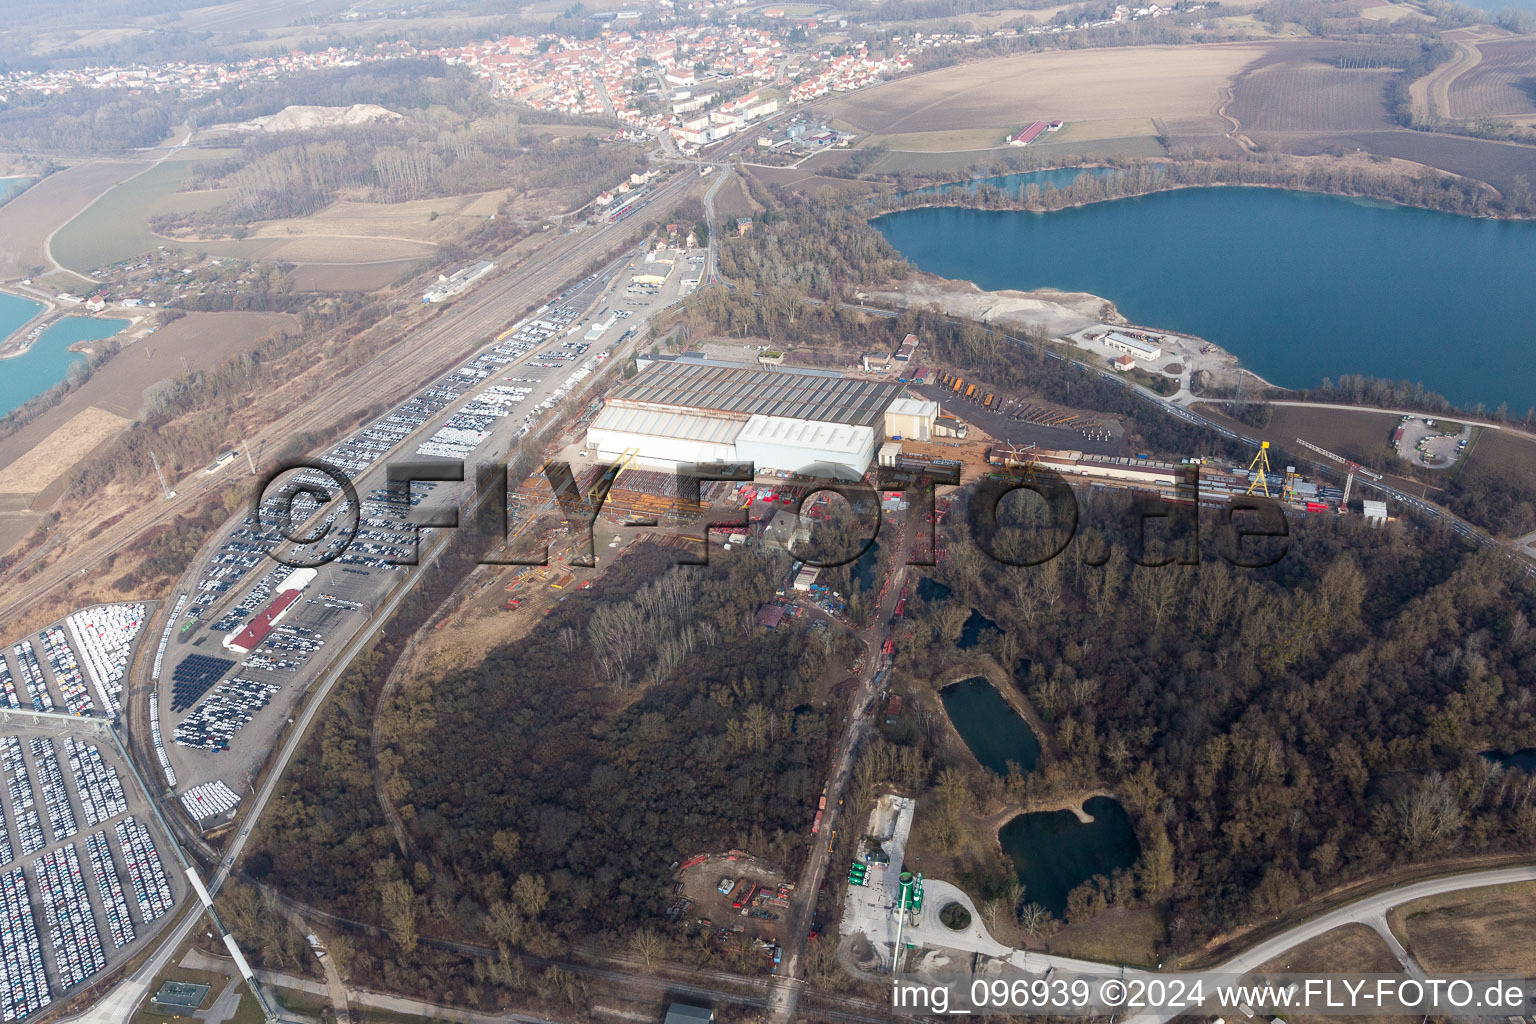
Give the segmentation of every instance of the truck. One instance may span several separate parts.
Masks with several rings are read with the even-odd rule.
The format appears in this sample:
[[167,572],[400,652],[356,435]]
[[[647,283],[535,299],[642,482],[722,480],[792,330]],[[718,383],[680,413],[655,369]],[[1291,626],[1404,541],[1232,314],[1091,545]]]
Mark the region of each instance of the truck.
[[813,835],[819,833],[822,821],[823,813],[822,811],[818,810],[815,816],[811,832]]

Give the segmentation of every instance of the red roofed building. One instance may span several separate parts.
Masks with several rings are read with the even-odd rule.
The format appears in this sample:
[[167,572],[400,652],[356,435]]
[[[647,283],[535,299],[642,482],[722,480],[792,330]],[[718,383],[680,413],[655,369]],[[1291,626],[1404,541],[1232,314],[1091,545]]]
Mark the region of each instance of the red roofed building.
[[1024,146],[1035,140],[1038,136],[1047,130],[1048,126],[1044,121],[1036,120],[1023,128],[1017,133],[1008,138],[1008,144],[1015,146]]
[[226,636],[222,645],[230,651],[241,654],[248,654],[259,645],[299,599],[303,591],[318,574],[312,568],[300,568],[290,574],[278,588],[276,596],[239,631]]

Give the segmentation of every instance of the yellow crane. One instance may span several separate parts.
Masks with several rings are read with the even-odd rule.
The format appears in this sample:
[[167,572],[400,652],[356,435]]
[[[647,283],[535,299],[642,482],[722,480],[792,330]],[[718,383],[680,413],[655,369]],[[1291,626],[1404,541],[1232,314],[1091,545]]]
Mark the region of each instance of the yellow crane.
[[1261,490],[1264,496],[1271,497],[1268,484],[1268,476],[1271,471],[1267,454],[1269,447],[1269,441],[1263,441],[1258,452],[1250,465],[1249,472],[1254,475],[1246,494],[1252,495],[1257,490]]

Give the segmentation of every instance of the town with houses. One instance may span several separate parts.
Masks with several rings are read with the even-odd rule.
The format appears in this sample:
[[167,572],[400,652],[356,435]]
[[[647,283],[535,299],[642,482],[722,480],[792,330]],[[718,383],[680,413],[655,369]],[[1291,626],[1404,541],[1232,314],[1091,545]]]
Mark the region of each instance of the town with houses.
[[386,41],[358,47],[333,47],[225,62],[176,61],[120,67],[61,68],[0,71],[0,104],[22,93],[56,94],[79,88],[139,91],[195,97],[281,79],[297,73],[416,57],[437,57],[450,64],[465,66],[490,82],[499,95],[537,110],[620,121],[627,129],[657,135],[668,132],[685,153],[729,136],[786,104],[797,105],[828,94],[862,89],[911,70],[918,52],[978,43],[987,37],[1058,33],[1168,15],[1175,9],[1155,4],[1117,7],[1110,18],[1071,24],[1031,25],[987,33],[915,32],[889,37],[886,56],[873,55],[864,44],[789,44],[790,32],[799,29],[814,40],[818,32],[842,32],[850,23],[845,19],[790,18],[779,8],[758,9],[753,24],[737,23],[737,13],[691,27],[627,28],[637,12],[598,15],[604,27],[591,40],[552,34],[495,38],[458,47],[421,49],[405,41]]

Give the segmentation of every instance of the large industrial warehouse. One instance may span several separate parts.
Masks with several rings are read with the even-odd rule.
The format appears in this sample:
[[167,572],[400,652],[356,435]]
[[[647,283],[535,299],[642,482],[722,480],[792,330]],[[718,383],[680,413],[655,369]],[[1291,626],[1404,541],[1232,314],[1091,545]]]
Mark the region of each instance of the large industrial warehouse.
[[759,471],[788,470],[849,478],[863,475],[886,436],[927,436],[939,412],[938,403],[903,399],[901,385],[853,379],[829,371],[742,366],[697,360],[654,360],[636,378],[614,391],[587,430],[586,449],[604,460],[628,459],[637,467],[672,470],[683,464],[725,461],[751,461]]

